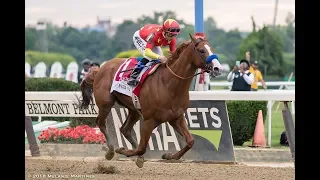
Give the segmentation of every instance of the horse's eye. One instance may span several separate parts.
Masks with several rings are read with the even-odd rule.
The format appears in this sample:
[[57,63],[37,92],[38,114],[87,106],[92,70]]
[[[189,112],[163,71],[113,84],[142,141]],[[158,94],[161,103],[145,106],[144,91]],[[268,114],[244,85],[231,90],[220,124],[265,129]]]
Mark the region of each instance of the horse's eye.
[[198,52],[202,53],[205,53],[205,50],[202,49]]

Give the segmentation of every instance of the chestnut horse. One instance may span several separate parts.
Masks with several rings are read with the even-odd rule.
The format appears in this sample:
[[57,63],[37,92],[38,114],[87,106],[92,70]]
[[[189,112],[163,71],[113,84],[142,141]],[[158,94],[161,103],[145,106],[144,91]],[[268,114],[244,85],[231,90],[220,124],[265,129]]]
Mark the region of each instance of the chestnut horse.
[[[119,58],[115,58],[108,61],[97,71],[93,71],[81,84],[82,99],[80,103],[80,108],[86,109],[92,100],[92,92],[94,95],[96,104],[99,110],[96,121],[101,131],[105,136],[108,148],[104,147],[106,151],[105,159],[111,160],[114,155],[114,147],[110,139],[106,125],[106,119],[111,109],[116,102],[128,109],[129,113],[124,123],[120,129],[120,131],[132,145],[134,149],[126,149],[123,147],[116,149],[115,152],[126,156],[137,156],[136,165],[141,168],[144,162],[143,154],[146,152],[148,142],[153,130],[162,123],[167,122],[181,135],[186,139],[186,146],[176,153],[164,153],[161,158],[169,160],[172,159],[178,160],[193,146],[194,142],[193,137],[189,131],[184,115],[185,112],[189,106],[189,88],[193,78],[197,69],[201,68],[215,76],[220,75],[222,70],[216,54],[213,54],[213,50],[206,39],[200,38],[195,38],[190,34],[191,41],[181,43],[173,54],[168,58],[168,62],[159,66],[155,72],[147,77],[142,86],[139,97],[140,101],[141,111],[137,110],[134,105],[131,97],[114,91],[110,93],[112,84],[115,74],[118,69],[126,59]],[[139,146],[131,134],[134,124],[140,119],[140,113],[143,119]]]

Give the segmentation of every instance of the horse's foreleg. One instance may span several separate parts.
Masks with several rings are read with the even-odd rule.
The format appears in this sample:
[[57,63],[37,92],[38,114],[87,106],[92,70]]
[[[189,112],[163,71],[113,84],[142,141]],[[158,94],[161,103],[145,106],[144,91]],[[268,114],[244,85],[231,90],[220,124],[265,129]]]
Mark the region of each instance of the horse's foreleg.
[[144,120],[142,124],[142,128],[140,141],[139,145],[137,149],[129,150],[124,149],[126,148],[120,148],[115,151],[118,153],[124,155],[128,157],[134,156],[138,155],[139,157],[137,158],[136,165],[140,168],[144,167],[143,166],[144,160],[142,155],[146,152],[147,144],[149,140],[153,130],[157,127],[160,123],[152,119],[150,120]]
[[181,149],[181,150],[174,154],[170,153],[166,153],[162,155],[162,159],[165,159],[169,160],[173,159],[178,160],[190,149],[191,149],[194,143],[194,139],[192,135],[189,131],[188,127],[185,120],[184,115],[176,120],[170,122],[170,125],[181,135],[185,138],[187,144],[186,145],[186,146]]
[[134,150],[135,149],[136,149],[138,145],[137,141],[133,138],[131,134],[134,124],[139,120],[140,116],[139,112],[135,111],[129,110],[129,113],[127,118],[122,126],[121,125],[120,131],[131,144],[132,144]]

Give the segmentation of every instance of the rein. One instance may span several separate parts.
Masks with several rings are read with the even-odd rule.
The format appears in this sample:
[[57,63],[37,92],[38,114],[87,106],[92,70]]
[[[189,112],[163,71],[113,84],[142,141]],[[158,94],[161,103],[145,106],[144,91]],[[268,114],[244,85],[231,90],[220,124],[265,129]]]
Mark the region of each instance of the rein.
[[169,73],[170,72],[175,76],[179,78],[184,80],[192,78],[195,76],[196,76],[200,74],[204,74],[202,73],[207,72],[205,71],[198,73],[197,73],[192,76],[186,77],[182,77],[176,74],[168,65],[168,63],[166,63],[166,67],[169,69]]
[[[210,70],[207,70],[207,69],[202,72],[194,74],[194,75],[187,77],[182,77],[178,75],[169,67],[168,63],[167,61],[166,66],[169,70],[170,73],[179,78],[183,80],[189,79],[194,77],[200,74],[202,74],[206,72],[210,72]],[[202,61],[206,62],[203,58],[199,53],[196,48],[196,45],[201,42],[205,40],[201,40],[197,42],[194,44],[192,41],[193,47],[193,49],[196,53],[197,51],[198,56],[200,57]]]

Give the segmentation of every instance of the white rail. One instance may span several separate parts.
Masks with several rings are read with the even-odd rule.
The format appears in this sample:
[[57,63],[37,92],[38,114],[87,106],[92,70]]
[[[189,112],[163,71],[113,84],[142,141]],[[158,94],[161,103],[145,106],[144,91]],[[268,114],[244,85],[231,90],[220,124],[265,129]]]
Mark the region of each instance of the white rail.
[[190,100],[227,100],[248,101],[267,101],[271,100],[274,101],[294,101],[295,99],[295,90],[285,90],[263,91],[259,91],[255,92],[247,91],[229,91],[220,90],[222,91],[216,90],[214,91],[190,91]]
[[[295,86],[295,82],[281,81],[268,81],[270,82],[265,82],[266,86]],[[210,82],[210,86],[216,87],[220,86],[218,87],[225,87],[232,86],[232,82],[224,81],[219,82],[215,81],[211,81],[213,82]],[[258,82],[258,86],[262,86],[261,82]]]
[[[190,91],[190,100],[229,100],[248,101],[246,100],[255,101],[266,101],[270,100],[275,101],[295,101],[295,90],[283,90],[263,91],[259,91],[255,92],[247,91],[239,92],[241,91],[234,91],[217,90],[213,91]],[[55,101],[76,100],[76,96],[80,97],[82,93],[78,92],[42,92],[39,91],[35,92],[25,92],[25,101],[46,101],[50,100]]]

